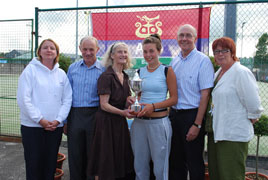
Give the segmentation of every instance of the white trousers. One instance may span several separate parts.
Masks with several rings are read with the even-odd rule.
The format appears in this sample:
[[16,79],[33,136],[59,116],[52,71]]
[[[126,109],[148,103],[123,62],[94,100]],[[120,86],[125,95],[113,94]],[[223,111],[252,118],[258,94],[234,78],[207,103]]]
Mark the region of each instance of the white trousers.
[[131,131],[130,129],[131,137],[131,143],[134,155],[134,166],[136,174],[136,180],[149,180],[150,176],[150,167],[149,163],[152,158],[154,165],[153,171],[156,178],[156,180],[168,180],[168,173],[169,157],[171,142],[172,130],[169,118],[165,116],[165,118],[149,120],[144,120],[137,118],[135,118],[131,126]]

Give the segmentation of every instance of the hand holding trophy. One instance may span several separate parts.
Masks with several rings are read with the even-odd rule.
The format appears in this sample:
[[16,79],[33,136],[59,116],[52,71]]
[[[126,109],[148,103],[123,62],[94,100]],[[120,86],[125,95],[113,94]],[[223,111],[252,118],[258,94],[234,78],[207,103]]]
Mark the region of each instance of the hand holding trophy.
[[133,112],[133,114],[139,114],[137,113],[141,110],[141,106],[138,101],[138,95],[141,91],[142,87],[142,78],[141,80],[137,71],[136,69],[136,71],[133,78],[130,80],[129,81],[130,86],[131,88],[135,93],[135,100],[134,104],[131,105],[131,109]]

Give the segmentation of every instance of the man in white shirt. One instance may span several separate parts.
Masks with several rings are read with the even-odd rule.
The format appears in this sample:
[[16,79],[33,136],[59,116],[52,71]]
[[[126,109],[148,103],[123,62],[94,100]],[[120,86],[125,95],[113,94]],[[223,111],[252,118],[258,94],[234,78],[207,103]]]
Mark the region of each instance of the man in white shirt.
[[178,91],[178,103],[171,108],[170,117],[173,132],[171,146],[169,179],[173,180],[187,180],[187,175],[189,170],[190,178],[192,180],[204,180],[204,162],[203,158],[204,142],[204,135],[205,133],[203,124],[203,120],[209,98],[210,91],[213,86],[214,72],[213,66],[209,58],[204,54],[198,51],[195,46],[195,42],[197,41],[197,31],[192,25],[186,24],[179,27],[177,38],[178,43],[181,49],[181,51],[178,56],[173,59],[170,64],[174,70],[177,79]]

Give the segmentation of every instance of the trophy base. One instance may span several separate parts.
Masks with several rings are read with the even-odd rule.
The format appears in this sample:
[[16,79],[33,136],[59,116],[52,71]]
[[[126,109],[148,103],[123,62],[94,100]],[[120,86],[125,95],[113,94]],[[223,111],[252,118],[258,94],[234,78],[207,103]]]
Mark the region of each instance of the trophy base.
[[139,105],[132,105],[131,108],[132,111],[136,113],[137,113],[141,110],[141,106]]
[[140,112],[133,112],[135,111],[129,113],[132,115],[137,116],[137,114]]

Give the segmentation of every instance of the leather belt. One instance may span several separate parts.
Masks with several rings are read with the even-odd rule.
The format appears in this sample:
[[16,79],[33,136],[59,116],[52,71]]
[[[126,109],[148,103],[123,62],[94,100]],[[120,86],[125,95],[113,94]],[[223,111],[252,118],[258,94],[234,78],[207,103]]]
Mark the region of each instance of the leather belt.
[[152,120],[159,119],[167,117],[168,116],[156,117],[148,117],[142,116],[144,117],[139,117],[139,119],[146,120]]
[[198,108],[188,109],[177,109],[171,108],[171,110],[177,112],[175,113],[184,112],[189,112],[198,110]]

